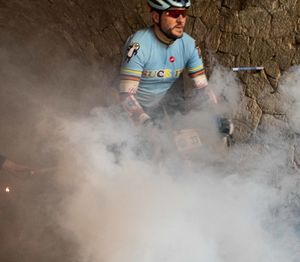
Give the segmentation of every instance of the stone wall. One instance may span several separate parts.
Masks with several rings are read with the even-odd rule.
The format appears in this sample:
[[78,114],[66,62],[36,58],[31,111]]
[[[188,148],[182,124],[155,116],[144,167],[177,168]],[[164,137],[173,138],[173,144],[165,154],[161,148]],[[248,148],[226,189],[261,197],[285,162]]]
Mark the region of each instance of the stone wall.
[[[253,73],[237,73],[244,87],[241,108],[248,110],[245,115],[236,117],[244,117],[254,131],[259,126],[264,126],[279,119],[284,119],[284,114],[279,102],[278,84],[283,72],[296,64],[300,64],[300,0],[251,0],[247,1],[237,0],[194,0],[189,15],[187,30],[198,42],[201,46],[207,70],[209,76],[216,61],[229,70],[235,66],[265,66],[265,71]],[[116,0],[109,2],[102,0],[42,0],[38,1],[24,0],[11,0],[9,1],[0,1],[0,28],[1,46],[6,45],[10,46],[19,45],[26,51],[26,58],[31,66],[47,74],[50,68],[54,68],[63,61],[71,57],[85,62],[87,66],[96,64],[100,71],[107,66],[111,68],[109,76],[105,75],[108,85],[113,82],[117,73],[123,43],[130,34],[140,28],[150,24],[148,10],[144,0]]]
[[[192,12],[194,21],[194,24],[191,32],[193,36],[201,41],[204,51],[216,56],[219,63],[228,68],[239,66],[262,66],[266,69],[259,73],[239,73],[238,75],[244,87],[244,97],[241,107],[247,109],[247,114],[243,116],[254,131],[258,126],[265,127],[271,124],[278,123],[278,119],[284,119],[285,113],[281,106],[279,99],[278,86],[282,73],[294,65],[300,63],[299,59],[300,53],[299,37],[300,33],[300,1],[254,1],[225,0],[223,1],[196,1]],[[199,39],[197,35],[203,35]]]

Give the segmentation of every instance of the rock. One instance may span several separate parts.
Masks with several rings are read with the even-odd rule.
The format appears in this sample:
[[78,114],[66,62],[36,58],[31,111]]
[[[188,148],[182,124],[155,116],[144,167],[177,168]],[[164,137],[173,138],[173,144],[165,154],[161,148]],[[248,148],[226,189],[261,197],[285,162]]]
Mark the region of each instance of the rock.
[[239,107],[239,111],[236,115],[234,119],[235,130],[234,131],[234,137],[236,141],[243,142],[247,141],[256,131],[257,128],[260,122],[262,115],[262,111],[254,99],[249,99],[251,98],[244,97]]
[[212,28],[212,29],[208,34],[205,40],[207,48],[212,51],[215,52],[218,50],[221,40],[220,41],[221,35],[222,35],[220,30],[218,26],[217,25]]
[[259,97],[264,94],[273,92],[273,89],[268,80],[266,76],[262,71],[262,73],[258,73],[254,72],[250,73],[244,72],[246,73],[241,73],[241,78],[244,83],[245,83],[246,87],[245,94],[249,97],[254,99]]
[[293,58],[295,55],[296,50],[294,46],[294,37],[290,36],[286,37],[279,39],[276,40],[277,46],[277,48],[275,52],[275,59],[279,65],[281,70],[285,71],[291,66]]
[[193,31],[192,36],[200,42],[204,42],[206,39],[207,29],[203,22],[202,22],[200,18],[196,18],[194,22]]
[[283,115],[286,113],[284,109],[285,109],[283,103],[282,105],[281,97],[279,93],[270,93],[268,90],[263,92],[257,97],[257,102],[262,110],[264,114],[275,115]]
[[225,53],[229,53],[233,55],[238,55],[243,54],[247,55],[249,52],[249,47],[248,49],[249,43],[249,38],[241,35],[230,34],[228,33],[223,33],[221,37],[221,42],[218,51]]
[[281,72],[279,66],[277,62],[273,60],[268,60],[262,64],[264,68],[264,69],[269,81],[275,91],[277,89],[279,80],[281,76]]
[[257,7],[253,7],[248,9],[240,11],[239,13],[239,17],[241,29],[243,33],[244,34],[251,37],[267,38],[270,33],[271,28],[270,24],[271,20],[271,17],[269,13],[264,9]]
[[227,8],[223,8],[221,9],[220,18],[220,30],[223,32],[229,33],[233,33],[240,34],[241,32],[241,24],[239,18],[239,12],[226,9]]
[[296,51],[295,55],[292,61],[292,65],[299,65],[300,63],[300,47],[298,47]]
[[292,34],[292,33],[294,29],[294,23],[292,18],[287,11],[280,10],[278,11],[277,11],[272,14],[271,29],[271,33],[272,37],[281,37]]
[[191,14],[195,17],[200,17],[205,13],[207,13],[207,10],[212,1],[214,5],[215,1],[213,0],[209,1],[205,0],[197,0],[195,1],[194,1],[191,7]]
[[277,62],[272,60],[268,60],[262,64],[264,67],[265,73],[269,76],[277,80],[278,81],[281,75],[280,69],[278,64]]
[[200,16],[201,18],[201,19],[206,26],[208,28],[209,28],[217,24],[219,24],[219,20],[220,12],[215,2],[213,1],[207,1],[210,3],[205,12]]
[[262,115],[259,128],[261,132],[269,132],[271,131],[272,133],[277,132],[275,133],[286,132],[289,128],[289,126],[287,122],[279,118],[276,118],[276,116],[268,114],[263,114],[265,115]]
[[271,59],[275,55],[275,51],[276,47],[273,42],[260,38],[255,38],[251,41],[250,48],[250,57],[251,61],[255,61],[255,65],[261,65],[265,62]]
[[222,6],[233,10],[240,10],[241,8],[241,1],[239,0],[225,0],[222,2]]

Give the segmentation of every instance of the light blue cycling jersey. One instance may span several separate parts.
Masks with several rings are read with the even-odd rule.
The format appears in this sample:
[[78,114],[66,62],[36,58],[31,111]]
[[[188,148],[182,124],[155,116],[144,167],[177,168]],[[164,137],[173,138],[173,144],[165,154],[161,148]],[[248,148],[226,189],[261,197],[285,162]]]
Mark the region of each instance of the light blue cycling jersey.
[[125,46],[126,48],[123,59],[121,70],[121,80],[139,81],[137,90],[119,90],[122,92],[134,93],[137,100],[143,107],[152,107],[164,96],[167,91],[181,74],[186,67],[191,78],[202,78],[206,83],[206,78],[202,60],[194,39],[186,33],[180,38],[175,41],[170,45],[163,44],[155,35],[153,27],[149,27],[138,31],[130,37],[129,37]]

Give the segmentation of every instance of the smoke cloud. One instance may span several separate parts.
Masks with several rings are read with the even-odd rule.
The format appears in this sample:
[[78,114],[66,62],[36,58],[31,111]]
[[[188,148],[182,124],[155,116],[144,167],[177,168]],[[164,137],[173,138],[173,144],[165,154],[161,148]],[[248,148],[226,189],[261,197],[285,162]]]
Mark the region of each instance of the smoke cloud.
[[[78,261],[213,261],[297,261],[299,254],[299,179],[293,166],[290,152],[294,142],[287,136],[278,137],[271,133],[262,134],[252,142],[245,144],[238,144],[228,151],[222,145],[206,113],[193,112],[186,116],[176,115],[176,129],[182,124],[195,124],[194,128],[203,128],[203,144],[199,152],[193,151],[194,159],[190,162],[177,153],[173,143],[172,130],[166,129],[152,135],[149,148],[146,140],[148,129],[140,130],[132,126],[118,108],[95,108],[90,116],[73,121],[65,120],[63,132],[68,139],[68,146],[71,152],[67,170],[73,161],[77,163],[76,168],[68,176],[69,180],[76,181],[73,186],[75,190],[65,198],[61,205],[62,214],[59,218],[62,225],[78,244]],[[218,93],[224,93],[224,112],[236,112],[239,100],[238,85],[234,77],[223,71],[217,71],[212,77],[212,83],[219,88]],[[288,77],[281,85],[282,90],[294,90]],[[293,83],[299,82],[299,72],[297,68],[292,73]],[[151,147],[159,146],[162,153],[154,158],[148,157],[157,152]],[[293,116],[294,127],[299,121]],[[295,101],[292,106],[298,105]]]
[[[299,127],[297,88],[300,79],[299,68],[294,68],[284,77],[280,87],[291,125],[289,132],[280,135],[272,133],[257,134],[247,143],[239,143],[227,150],[215,129],[212,112],[193,112],[183,116],[178,114],[171,118],[164,129],[155,131],[133,126],[118,105],[104,106],[103,91],[109,83],[104,79],[107,71],[97,68],[85,67],[76,61],[70,61],[53,79],[51,74],[43,81],[33,78],[33,72],[21,73],[19,65],[12,64],[6,56],[9,66],[4,73],[6,86],[2,88],[11,102],[16,92],[23,104],[15,103],[22,110],[13,114],[31,122],[18,125],[25,133],[15,132],[21,146],[15,152],[12,145],[3,142],[3,147],[17,157],[24,150],[29,153],[22,159],[50,170],[45,176],[35,179],[21,180],[19,196],[26,196],[24,200],[12,199],[10,203],[18,202],[13,206],[19,214],[26,215],[24,220],[15,222],[21,227],[22,237],[18,243],[32,250],[42,250],[49,261],[57,260],[89,262],[100,261],[114,262],[125,261],[207,261],[211,262],[258,261],[299,261],[300,248],[299,243],[299,181],[297,165],[297,134]],[[233,74],[221,68],[216,68],[210,79],[212,87],[223,98],[218,111],[233,117],[240,104],[240,87]],[[201,147],[191,150],[189,158],[177,149],[174,137],[182,129],[200,129]],[[54,256],[53,251],[60,243],[64,250]],[[23,77],[16,81],[9,73],[16,72]],[[33,231],[30,244],[24,244],[31,238],[25,235]],[[9,137],[6,132],[2,129],[2,136]],[[7,127],[12,120],[7,118]],[[1,57],[8,54],[2,51]],[[48,241],[40,241],[46,237]]]

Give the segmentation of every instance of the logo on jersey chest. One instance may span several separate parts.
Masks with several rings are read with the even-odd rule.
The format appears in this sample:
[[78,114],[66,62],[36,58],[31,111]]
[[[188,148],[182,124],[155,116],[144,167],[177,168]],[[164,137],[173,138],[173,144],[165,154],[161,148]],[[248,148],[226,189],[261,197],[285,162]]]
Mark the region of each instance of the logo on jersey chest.
[[158,70],[144,70],[142,74],[143,77],[150,78],[178,78],[183,70],[181,69],[177,70],[165,69],[162,69]]
[[176,59],[174,58],[176,57],[173,56],[169,57],[169,61],[172,63],[174,63]]

